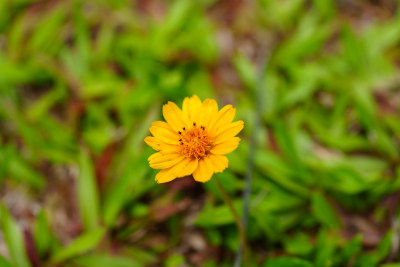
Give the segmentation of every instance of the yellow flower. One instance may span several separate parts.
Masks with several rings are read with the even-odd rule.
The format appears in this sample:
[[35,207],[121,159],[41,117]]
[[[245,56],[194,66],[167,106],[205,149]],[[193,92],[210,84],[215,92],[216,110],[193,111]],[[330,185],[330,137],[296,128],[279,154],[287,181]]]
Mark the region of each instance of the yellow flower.
[[183,102],[182,111],[174,102],[169,102],[163,106],[163,116],[167,122],[159,121],[154,122],[150,128],[152,135],[145,138],[145,142],[154,149],[158,151],[149,157],[149,161],[150,167],[161,170],[155,178],[158,183],[163,183],[171,181],[177,178],[192,175],[195,180],[201,182],[205,182],[211,179],[213,173],[221,172],[228,167],[228,160],[225,155],[235,150],[239,144],[240,138],[235,136],[244,128],[244,122],[240,120],[232,123],[237,110],[230,105],[225,106],[219,111],[217,101],[211,99],[207,99],[203,102],[195,95],[190,98],[186,97]]

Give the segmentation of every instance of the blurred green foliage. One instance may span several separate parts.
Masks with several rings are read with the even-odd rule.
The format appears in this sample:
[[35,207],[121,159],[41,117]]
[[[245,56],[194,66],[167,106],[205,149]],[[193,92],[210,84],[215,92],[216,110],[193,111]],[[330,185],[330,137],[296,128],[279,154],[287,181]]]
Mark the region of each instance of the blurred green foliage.
[[[400,16],[384,7],[364,1],[302,0],[259,0],[249,4],[228,3],[212,0],[137,1],[121,0],[50,1],[40,0],[2,0],[0,5],[0,177],[2,204],[0,210],[1,237],[7,248],[7,257],[0,256],[0,266],[27,267],[34,266],[35,260],[49,266],[175,266],[231,266],[240,241],[233,217],[213,181],[195,187],[193,194],[157,184],[146,160],[152,151],[143,141],[151,122],[161,118],[161,105],[168,100],[180,103],[184,97],[194,94],[219,100],[220,105],[232,102],[237,108],[237,118],[243,119],[246,125],[239,148],[229,156],[231,167],[218,177],[233,200],[235,208],[240,212],[243,204],[239,193],[243,190],[251,133],[254,126],[255,98],[262,98],[261,129],[258,136],[248,230],[248,238],[254,266],[274,267],[377,266],[385,261],[385,267],[398,266],[399,254],[394,250],[398,244],[398,197],[400,186],[399,152],[400,117],[399,102]],[[33,221],[23,227],[10,213],[14,203],[9,194],[20,189],[41,208],[32,212]],[[197,252],[202,260],[196,263],[184,251],[189,229],[199,231],[207,244]],[[78,230],[57,228],[57,215],[65,205],[77,213]],[[354,5],[363,15],[378,9],[386,10],[381,17],[372,17],[367,22],[345,10]],[[257,80],[260,58],[264,49],[269,55],[268,66],[259,86]],[[62,191],[69,187],[75,192],[68,199]],[[53,204],[54,191],[62,200],[61,204]],[[183,211],[178,208],[186,201],[190,203]],[[262,95],[257,95],[256,86],[262,87]],[[30,245],[27,233],[31,233],[34,242]],[[233,49],[224,48],[228,41]],[[371,235],[379,236],[371,241]]]

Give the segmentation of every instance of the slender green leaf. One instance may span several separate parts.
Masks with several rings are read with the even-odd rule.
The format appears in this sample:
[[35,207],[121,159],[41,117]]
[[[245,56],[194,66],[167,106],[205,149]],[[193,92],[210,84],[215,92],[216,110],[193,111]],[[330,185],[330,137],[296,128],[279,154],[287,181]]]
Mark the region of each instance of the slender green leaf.
[[82,148],[79,158],[79,164],[80,170],[79,177],[77,183],[77,187],[79,208],[82,220],[84,227],[88,230],[93,230],[98,227],[99,219],[99,199],[97,186],[94,174],[93,166],[90,158],[86,151]]
[[31,267],[25,251],[24,239],[20,229],[18,225],[8,212],[7,208],[3,204],[0,207],[0,224],[4,239],[13,262],[13,263],[19,267]]
[[51,262],[55,264],[77,256],[87,252],[95,248],[101,240],[105,234],[105,230],[101,228],[88,232],[78,237],[65,247],[61,249],[52,256]]
[[73,261],[77,264],[82,267],[91,267],[95,266],[110,267],[139,267],[144,266],[144,265],[135,260],[128,258],[112,256],[108,255],[99,254],[96,254],[92,255],[88,255],[79,257],[74,259]]
[[336,228],[340,226],[340,223],[339,218],[335,211],[331,206],[327,200],[322,193],[318,192],[314,192],[312,196],[312,201],[311,206],[313,214],[319,222],[326,226],[330,228]]
[[299,258],[287,257],[278,257],[280,258],[272,259],[268,259],[264,265],[262,266],[265,267],[310,267],[314,266],[310,263],[304,260]]

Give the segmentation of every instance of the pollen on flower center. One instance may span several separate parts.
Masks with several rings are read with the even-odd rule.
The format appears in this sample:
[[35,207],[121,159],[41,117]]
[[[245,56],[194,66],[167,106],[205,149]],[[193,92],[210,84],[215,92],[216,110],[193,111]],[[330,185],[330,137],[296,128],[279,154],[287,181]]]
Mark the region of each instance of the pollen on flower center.
[[212,143],[210,138],[207,133],[205,126],[197,126],[195,122],[193,122],[193,125],[189,130],[184,127],[178,133],[180,136],[180,148],[181,154],[188,158],[194,158],[199,159],[203,158],[208,155],[212,147]]

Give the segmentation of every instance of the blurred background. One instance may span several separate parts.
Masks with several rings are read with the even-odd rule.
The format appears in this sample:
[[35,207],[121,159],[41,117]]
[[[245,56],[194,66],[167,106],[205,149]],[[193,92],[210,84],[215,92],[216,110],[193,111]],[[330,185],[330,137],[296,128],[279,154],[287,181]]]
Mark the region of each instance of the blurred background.
[[[162,104],[172,100],[180,106],[184,97],[196,94],[202,99],[215,98],[221,107],[230,103],[237,107],[236,119],[245,120],[240,147],[229,155],[230,167],[218,177],[240,213],[243,205],[241,198],[256,114],[261,119],[255,135],[257,143],[247,235],[252,266],[275,267],[375,266],[400,267],[399,203],[400,199],[400,14],[396,0],[248,0],[145,0],[0,0],[0,266],[9,267],[70,266],[75,267],[195,266],[216,267],[232,266],[239,243],[238,231],[232,215],[223,200],[214,179],[204,185],[186,177],[161,186],[154,181],[156,172],[148,166],[147,158],[154,151],[143,142],[152,121],[162,119]],[[262,109],[256,112],[256,98]],[[267,62],[266,70],[262,71],[263,62]]]

